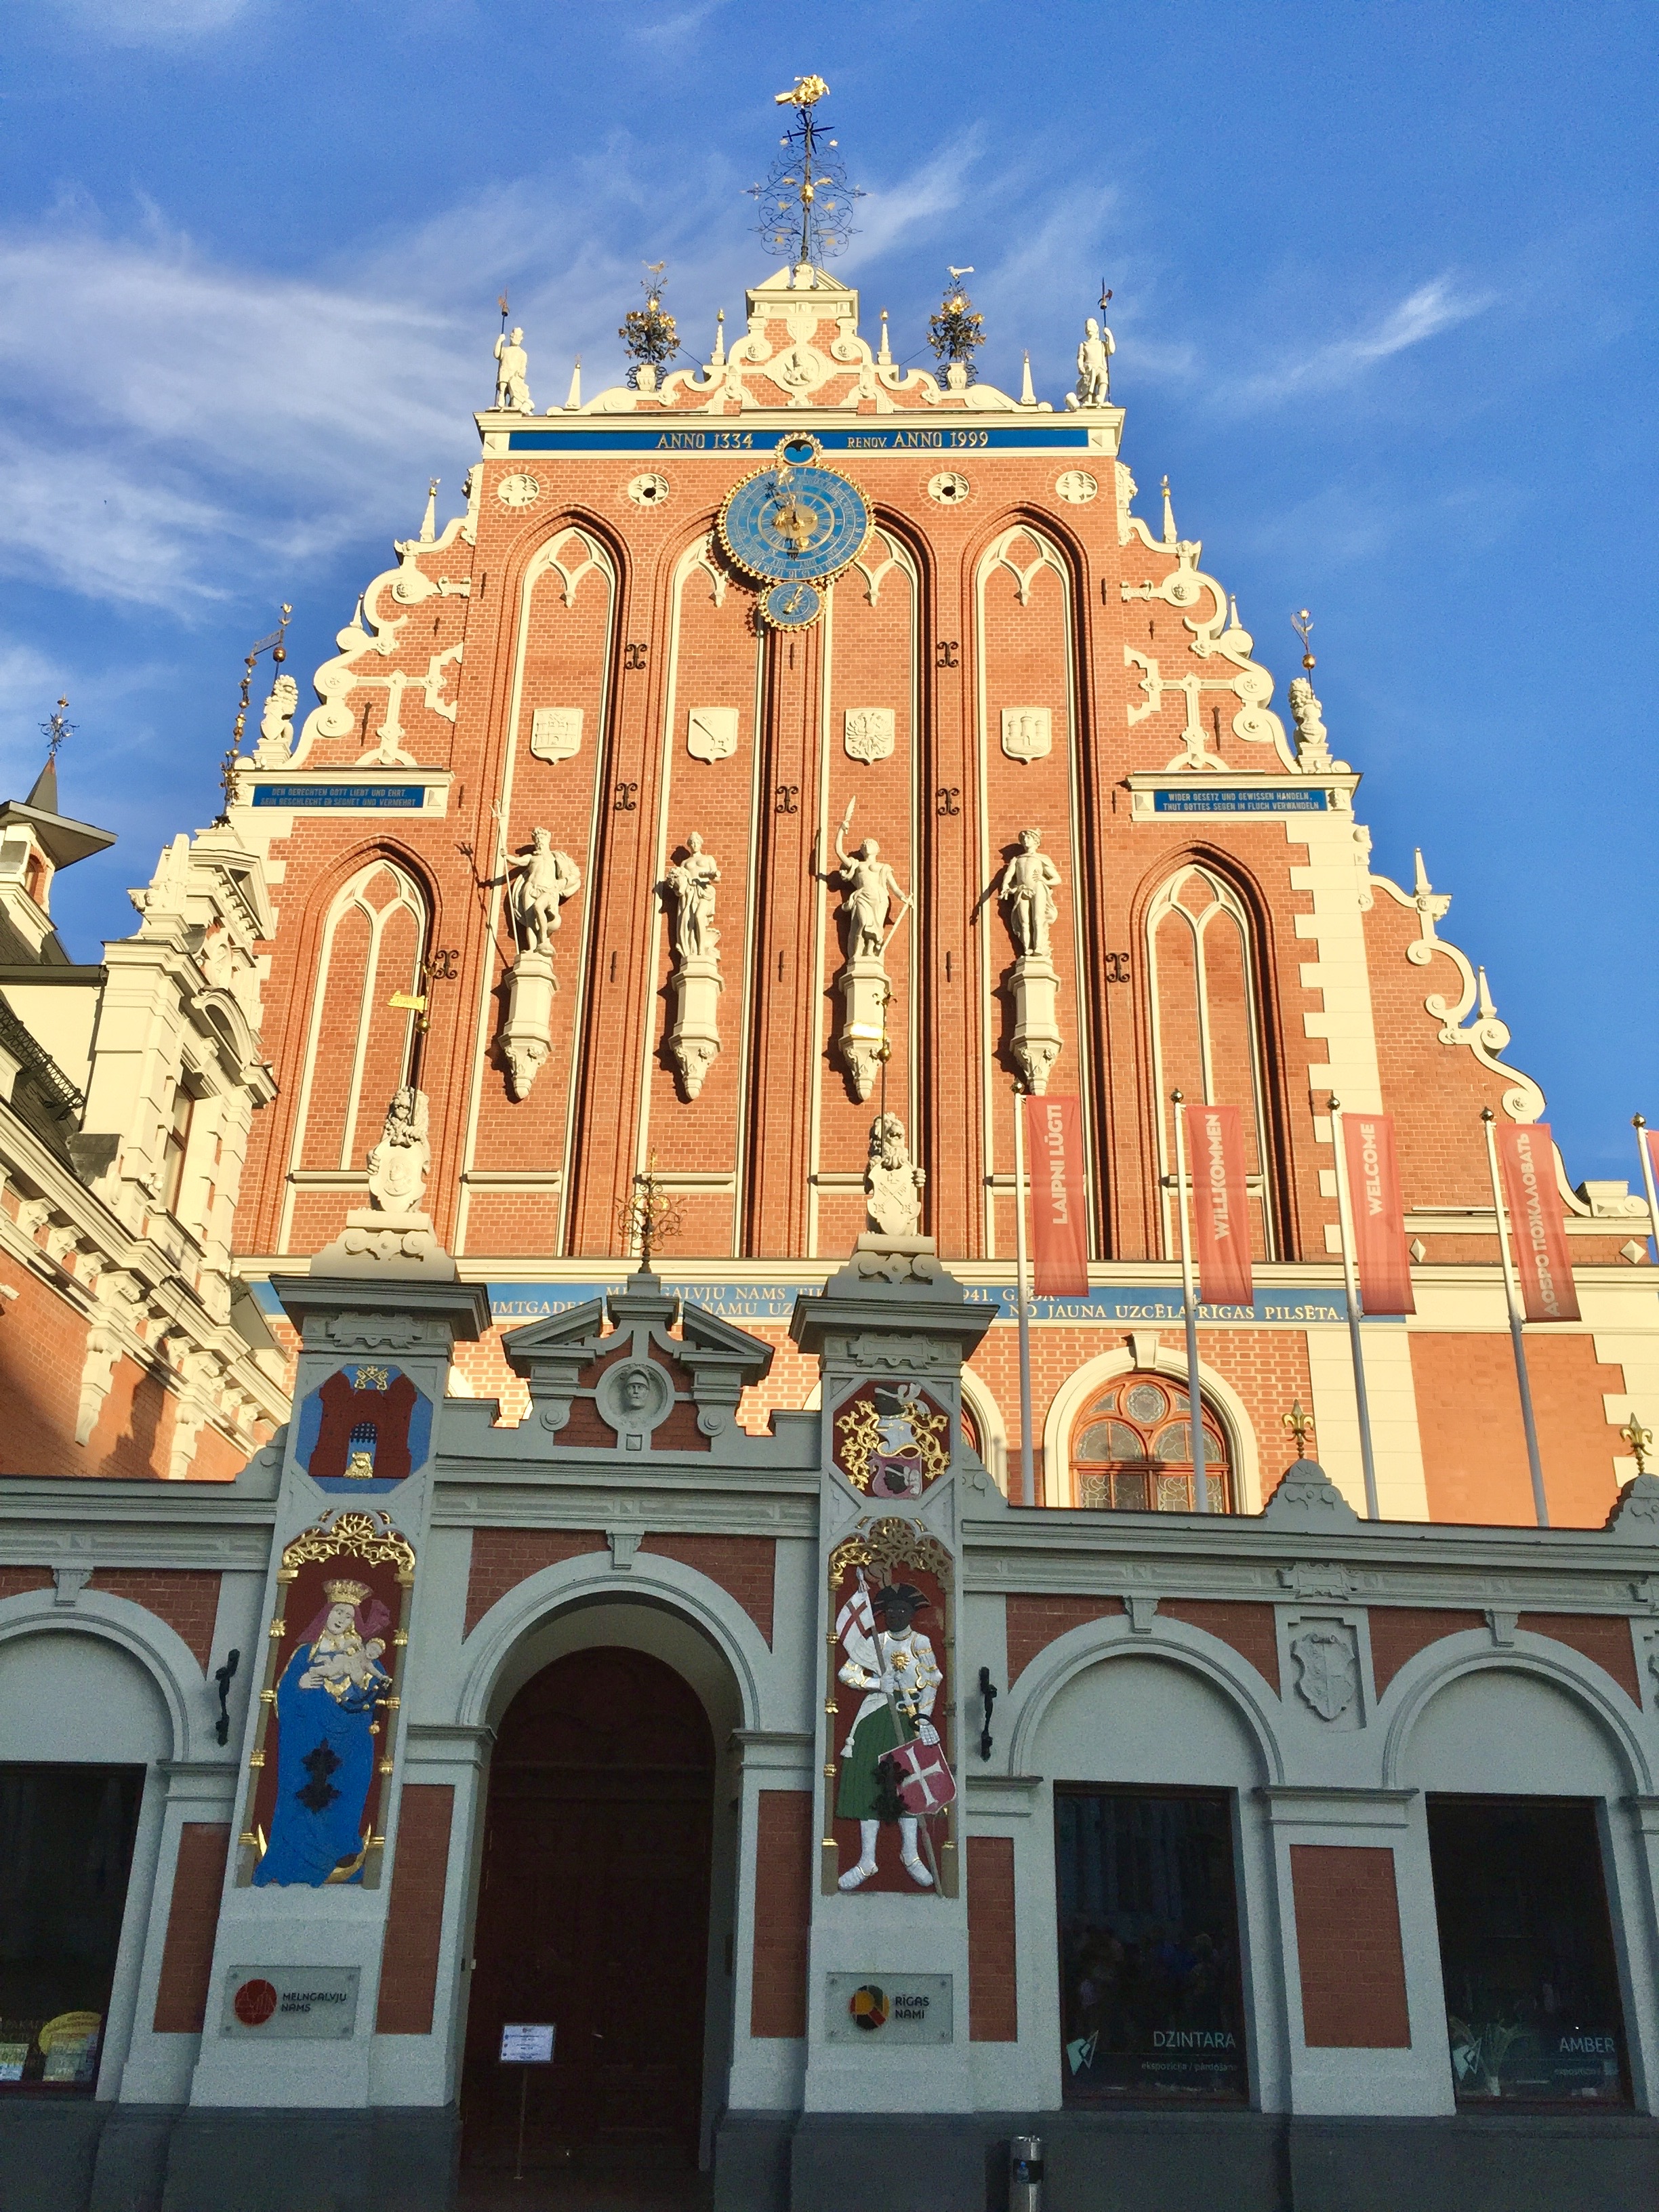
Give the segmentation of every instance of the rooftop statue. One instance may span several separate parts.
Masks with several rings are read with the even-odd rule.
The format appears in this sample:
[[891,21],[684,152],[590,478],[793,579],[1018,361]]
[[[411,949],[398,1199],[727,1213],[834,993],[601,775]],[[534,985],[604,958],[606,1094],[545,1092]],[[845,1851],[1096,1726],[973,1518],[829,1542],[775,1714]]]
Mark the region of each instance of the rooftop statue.
[[527,356],[522,343],[523,330],[516,325],[509,334],[504,331],[496,339],[493,353],[498,364],[495,405],[499,410],[531,414],[534,411],[527,385]]
[[1085,320],[1085,334],[1077,350],[1078,382],[1076,394],[1079,405],[1087,407],[1103,405],[1109,401],[1110,357],[1115,351],[1115,340],[1109,328],[1103,327],[1093,316]]

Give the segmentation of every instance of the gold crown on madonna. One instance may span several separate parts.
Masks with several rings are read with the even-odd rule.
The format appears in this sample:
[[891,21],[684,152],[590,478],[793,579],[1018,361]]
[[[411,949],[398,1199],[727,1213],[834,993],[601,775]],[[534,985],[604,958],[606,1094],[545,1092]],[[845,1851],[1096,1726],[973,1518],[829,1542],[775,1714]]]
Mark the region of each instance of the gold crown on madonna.
[[347,1603],[356,1606],[364,1601],[371,1594],[369,1586],[353,1579],[339,1579],[324,1583],[324,1595],[331,1603]]

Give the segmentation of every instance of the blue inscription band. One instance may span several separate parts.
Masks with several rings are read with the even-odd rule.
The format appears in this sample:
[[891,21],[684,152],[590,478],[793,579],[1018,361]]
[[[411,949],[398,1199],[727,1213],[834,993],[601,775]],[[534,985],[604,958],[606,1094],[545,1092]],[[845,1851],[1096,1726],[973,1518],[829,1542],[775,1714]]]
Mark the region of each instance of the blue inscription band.
[[[863,428],[846,430],[813,428],[812,434],[822,451],[844,453],[922,453],[1088,451],[1090,434],[1087,425],[975,428]],[[768,453],[776,446],[777,431],[651,428],[596,429],[574,424],[569,428],[511,431],[506,441],[509,453],[565,453],[571,454],[685,453],[693,454]]]
[[1329,811],[1328,793],[1323,789],[1257,789],[1197,788],[1180,791],[1160,790],[1152,793],[1152,811],[1158,814],[1188,815],[1242,815]]
[[427,787],[421,785],[285,783],[257,785],[251,802],[256,807],[310,810],[326,808],[424,810]]

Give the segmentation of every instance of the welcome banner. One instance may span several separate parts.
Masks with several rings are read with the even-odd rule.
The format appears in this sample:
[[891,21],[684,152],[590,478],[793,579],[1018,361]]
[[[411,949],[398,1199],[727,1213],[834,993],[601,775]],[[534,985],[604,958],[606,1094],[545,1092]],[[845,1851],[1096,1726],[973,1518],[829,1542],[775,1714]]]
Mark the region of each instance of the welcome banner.
[[1080,1104],[1077,1097],[1026,1096],[1023,1099],[1031,1195],[1035,1290],[1039,1296],[1078,1296],[1088,1293],[1085,1178]]
[[1254,1299],[1245,1157],[1241,1110],[1237,1106],[1202,1104],[1186,1109],[1200,1291],[1206,1305],[1252,1305]]
[[1556,1185],[1554,1146],[1549,1125],[1498,1123],[1494,1131],[1526,1316],[1528,1322],[1577,1321],[1580,1316],[1565,1231],[1564,1211]]
[[1415,1313],[1392,1115],[1352,1112],[1341,1116],[1355,1259],[1365,1315],[1403,1315]]

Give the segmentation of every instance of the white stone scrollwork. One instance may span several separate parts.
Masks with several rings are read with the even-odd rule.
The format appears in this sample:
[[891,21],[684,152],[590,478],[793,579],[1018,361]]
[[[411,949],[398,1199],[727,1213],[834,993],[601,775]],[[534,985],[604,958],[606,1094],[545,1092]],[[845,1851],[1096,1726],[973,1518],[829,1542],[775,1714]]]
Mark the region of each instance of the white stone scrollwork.
[[739,733],[739,711],[735,708],[724,707],[688,710],[687,749],[692,757],[711,763],[731,757],[737,750]]
[[536,708],[532,714],[530,750],[533,757],[553,763],[575,757],[580,750],[584,710],[580,708]]
[[867,763],[890,757],[896,749],[896,713],[890,707],[847,708],[844,717],[844,746],[848,756]]
[[1006,865],[997,890],[1017,956],[1006,980],[1015,1018],[1012,1053],[1028,1091],[1041,1097],[1063,1046],[1057,1019],[1058,975],[1051,957],[1051,928],[1059,914],[1054,894],[1063,883],[1059,869],[1040,849],[1041,830],[1029,827],[1019,833],[1018,849]]
[[671,981],[674,1011],[667,1047],[688,1102],[696,1099],[708,1072],[722,1048],[718,1029],[718,1001],[723,991],[718,951],[720,933],[713,923],[720,869],[713,855],[706,851],[699,832],[688,835],[684,855],[670,867],[660,890],[672,912],[672,941],[676,963]]
[[866,839],[850,854],[843,842],[854,812],[850,803],[836,836],[836,850],[842,866],[830,878],[845,888],[846,958],[838,981],[843,1007],[836,1045],[858,1100],[868,1098],[887,1049],[885,1009],[892,996],[884,963],[885,948],[911,902],[874,839]]

